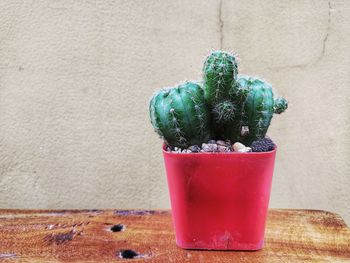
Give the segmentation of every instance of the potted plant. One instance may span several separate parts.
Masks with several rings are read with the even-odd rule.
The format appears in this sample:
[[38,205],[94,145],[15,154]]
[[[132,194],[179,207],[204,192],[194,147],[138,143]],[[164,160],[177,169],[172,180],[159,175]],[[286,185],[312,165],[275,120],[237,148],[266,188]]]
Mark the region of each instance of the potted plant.
[[175,228],[177,246],[188,249],[243,250],[257,250],[262,248],[276,151],[276,146],[266,134],[274,113],[280,114],[288,107],[287,101],[283,98],[275,98],[270,85],[263,80],[247,76],[238,76],[237,60],[234,55],[223,51],[214,51],[206,58],[203,69],[203,82],[196,83],[187,81],[177,87],[161,89],[151,99],[149,108],[151,122],[155,130],[164,140],[163,151],[171,203],[173,220]]

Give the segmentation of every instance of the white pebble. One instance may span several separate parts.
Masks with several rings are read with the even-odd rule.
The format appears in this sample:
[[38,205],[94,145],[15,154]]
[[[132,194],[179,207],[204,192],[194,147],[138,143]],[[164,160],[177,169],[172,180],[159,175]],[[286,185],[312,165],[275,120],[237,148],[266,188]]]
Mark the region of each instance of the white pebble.
[[232,149],[236,152],[239,152],[247,147],[243,144],[239,142],[235,142],[237,143],[234,143],[232,147],[234,148]]
[[245,148],[238,150],[238,152],[252,152],[252,149],[249,147],[245,147]]

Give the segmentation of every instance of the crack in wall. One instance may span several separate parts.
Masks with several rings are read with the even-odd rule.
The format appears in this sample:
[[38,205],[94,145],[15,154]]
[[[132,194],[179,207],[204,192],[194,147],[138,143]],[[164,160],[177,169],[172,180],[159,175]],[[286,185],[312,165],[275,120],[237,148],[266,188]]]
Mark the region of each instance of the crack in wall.
[[219,24],[218,22],[219,28],[220,37],[219,41],[220,45],[220,49],[224,48],[223,47],[224,36],[223,33],[224,22],[222,16],[223,4],[223,0],[220,0],[219,3],[218,14],[218,18]]
[[303,69],[309,66],[310,66],[314,65],[318,63],[322,60],[326,53],[327,44],[329,35],[330,33],[332,21],[331,17],[331,13],[333,9],[331,3],[331,1],[328,1],[328,16],[326,32],[324,37],[322,41],[322,49],[318,57],[312,61],[305,63],[300,64],[290,65],[279,67],[268,68],[268,69],[273,70],[281,70],[295,68]]
[[326,50],[326,46],[329,35],[329,34],[331,27],[331,12],[332,8],[331,3],[332,2],[328,1],[328,26],[327,24],[326,34],[323,40],[323,44],[321,56],[320,55],[319,60],[321,60],[325,54]]

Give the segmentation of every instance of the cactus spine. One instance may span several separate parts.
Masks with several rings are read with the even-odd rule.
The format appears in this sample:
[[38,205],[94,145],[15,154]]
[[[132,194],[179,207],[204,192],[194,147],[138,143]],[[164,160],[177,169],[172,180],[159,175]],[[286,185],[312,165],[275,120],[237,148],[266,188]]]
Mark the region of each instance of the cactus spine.
[[209,121],[210,121],[209,114],[204,98],[204,92],[198,84],[191,82],[185,82],[185,83],[174,88],[160,90],[152,98],[150,102],[150,114],[151,122],[156,132],[170,145],[176,147],[187,147],[191,145],[200,144],[204,141],[208,140],[210,136]]

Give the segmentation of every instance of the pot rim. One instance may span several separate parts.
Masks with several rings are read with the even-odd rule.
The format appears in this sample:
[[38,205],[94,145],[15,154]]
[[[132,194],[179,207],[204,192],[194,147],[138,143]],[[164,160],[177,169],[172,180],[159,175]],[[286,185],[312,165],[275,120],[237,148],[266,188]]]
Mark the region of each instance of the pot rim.
[[226,156],[230,156],[234,155],[239,156],[255,156],[260,155],[260,156],[273,154],[274,153],[277,151],[277,146],[275,143],[275,147],[272,151],[262,152],[207,152],[187,153],[182,153],[172,152],[166,151],[166,144],[163,142],[162,148],[163,154],[169,155],[184,156],[196,156],[213,155],[218,156],[216,155]]

